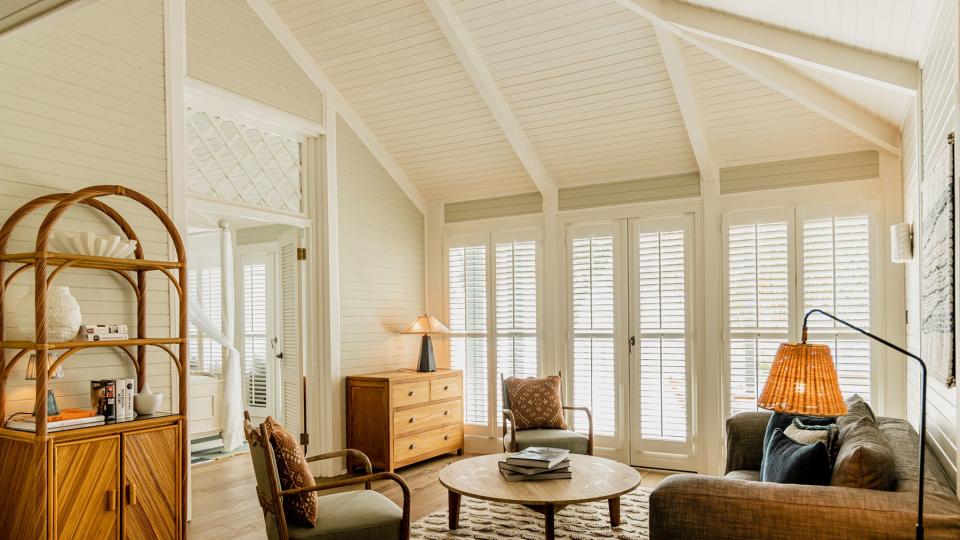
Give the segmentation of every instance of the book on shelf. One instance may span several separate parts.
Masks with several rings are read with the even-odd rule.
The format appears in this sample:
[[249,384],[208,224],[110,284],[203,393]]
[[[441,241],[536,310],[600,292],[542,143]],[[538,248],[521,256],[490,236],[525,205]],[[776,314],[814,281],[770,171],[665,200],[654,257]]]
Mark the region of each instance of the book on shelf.
[[[88,416],[68,418],[56,420],[53,419],[63,416],[63,412],[62,414],[48,418],[47,427],[47,432],[54,432],[63,430],[104,424],[106,418],[102,415],[93,414]],[[36,432],[36,418],[32,416],[16,417],[7,422],[6,427],[10,429],[33,432]],[[92,413],[95,411],[87,411]]]
[[555,468],[563,461],[568,458],[569,450],[563,449],[544,447],[530,447],[507,457],[505,461],[509,464],[527,467],[534,467],[546,469],[551,469]]
[[119,419],[131,418],[137,415],[134,410],[135,380],[132,378],[122,378],[114,380],[116,392],[116,418]]
[[106,420],[116,420],[116,385],[114,380],[97,380],[91,382],[91,404],[96,410],[98,414],[104,416]]
[[129,340],[129,334],[125,333],[107,333],[105,334],[82,334],[82,340],[90,342],[108,341]]
[[116,324],[112,325],[81,325],[80,335],[92,335],[115,334],[128,334],[128,326],[125,324]]
[[512,473],[529,475],[541,473],[549,471],[554,472],[565,472],[569,471],[569,459],[565,459],[554,468],[530,467],[511,464],[505,461],[500,461],[498,465],[501,470],[508,471]]

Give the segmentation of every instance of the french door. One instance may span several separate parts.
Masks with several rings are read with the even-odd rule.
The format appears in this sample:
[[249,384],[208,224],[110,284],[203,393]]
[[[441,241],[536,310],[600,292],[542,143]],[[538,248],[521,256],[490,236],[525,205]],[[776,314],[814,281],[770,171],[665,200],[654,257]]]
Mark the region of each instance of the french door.
[[248,248],[241,252],[239,259],[240,277],[238,296],[240,309],[239,332],[243,365],[243,385],[245,406],[253,417],[278,416],[278,395],[277,391],[278,369],[275,358],[278,344],[277,332],[276,279],[276,250],[264,251]]
[[[593,412],[596,447],[607,449],[634,465],[695,471],[691,391],[693,379],[692,361],[694,344],[693,299],[693,221],[690,215],[666,218],[622,220],[605,224],[575,225],[568,229],[569,336],[568,345],[572,390],[567,397],[580,406],[589,406]],[[584,431],[586,427],[582,419],[575,419],[575,430]]]

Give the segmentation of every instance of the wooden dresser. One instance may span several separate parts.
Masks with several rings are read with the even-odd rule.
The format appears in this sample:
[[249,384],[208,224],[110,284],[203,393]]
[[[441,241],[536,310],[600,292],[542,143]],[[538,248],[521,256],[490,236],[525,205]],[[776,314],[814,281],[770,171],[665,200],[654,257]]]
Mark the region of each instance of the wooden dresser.
[[374,469],[392,471],[397,468],[450,452],[463,453],[463,403],[462,399],[463,379],[461,370],[439,370],[435,372],[395,371],[348,377],[346,381],[347,432],[347,447],[360,450],[369,457]]

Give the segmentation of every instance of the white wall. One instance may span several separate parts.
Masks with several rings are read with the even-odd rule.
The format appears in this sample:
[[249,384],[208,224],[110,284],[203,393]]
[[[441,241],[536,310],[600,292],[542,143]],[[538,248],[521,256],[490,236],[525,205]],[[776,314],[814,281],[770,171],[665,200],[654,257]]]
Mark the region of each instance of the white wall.
[[[916,101],[907,114],[902,131],[902,160],[904,187],[905,220],[913,224],[917,233],[919,224],[919,178],[932,173],[933,159],[925,160],[924,156],[933,155],[940,146],[946,144],[946,134],[956,130],[958,121],[957,106],[958,75],[957,58],[957,33],[958,15],[956,2],[944,0],[931,35],[929,44],[920,62],[923,73],[922,102],[922,116],[918,118]],[[928,442],[952,479],[956,483],[958,462],[958,387],[947,389],[944,383],[931,376],[928,385]],[[922,356],[920,348],[919,277],[919,258],[916,253],[906,269],[906,293],[908,313],[907,349]],[[919,369],[911,362],[908,368],[908,416],[917,426],[919,418]],[[915,249],[919,246],[918,237],[914,238]],[[923,129],[918,134],[918,120]]]
[[[97,184],[122,184],[149,196],[162,207],[167,207],[167,186],[163,0],[105,0],[71,10],[0,41],[0,218],[6,219],[13,210],[39,195],[74,190]],[[128,285],[109,274],[91,270],[66,270],[55,283],[70,286],[81,307],[84,323],[124,323],[135,326],[136,302]],[[64,363],[66,378],[52,383],[61,407],[89,406],[89,380],[134,374],[130,361],[111,352],[87,351],[78,354]],[[141,236],[146,258],[167,259],[168,241],[162,225],[144,208],[128,200],[110,199]],[[148,329],[151,337],[169,336],[169,299],[166,279],[155,274],[148,283]],[[24,361],[12,374],[8,389],[9,412],[32,409],[33,381],[24,381]],[[171,366],[163,351],[149,351],[148,379],[152,390],[171,396]],[[72,209],[54,230],[87,230],[115,232],[98,214]],[[32,251],[40,216],[29,217],[10,242],[9,251]],[[8,294],[7,317],[32,281],[32,273],[18,277]],[[8,317],[7,335],[16,330]]]

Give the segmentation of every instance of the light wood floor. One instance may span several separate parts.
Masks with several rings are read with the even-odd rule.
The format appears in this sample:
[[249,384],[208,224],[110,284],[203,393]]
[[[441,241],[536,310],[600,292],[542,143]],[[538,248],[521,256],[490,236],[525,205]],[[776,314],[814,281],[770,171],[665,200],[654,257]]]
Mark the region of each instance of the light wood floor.
[[[253,469],[249,456],[245,454],[194,466],[192,473],[193,518],[188,527],[189,537],[195,539],[261,540],[265,538],[263,517],[255,495],[255,483]],[[415,521],[437,510],[445,509],[447,502],[447,492],[438,482],[439,471],[447,464],[464,458],[450,455],[437,458],[398,470],[411,489],[411,519]],[[653,487],[671,473],[640,469],[642,486]],[[373,487],[399,502],[399,490],[393,482],[381,482]]]

